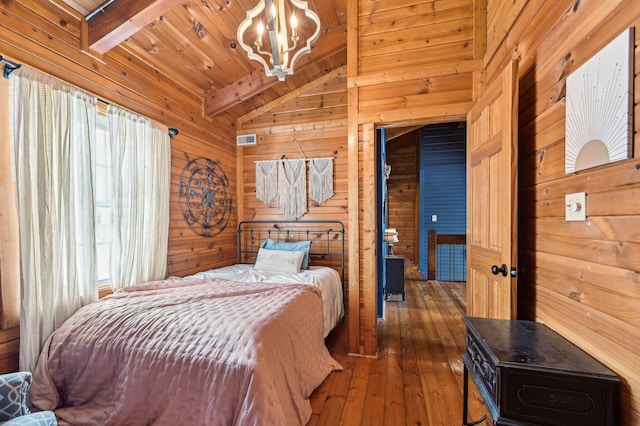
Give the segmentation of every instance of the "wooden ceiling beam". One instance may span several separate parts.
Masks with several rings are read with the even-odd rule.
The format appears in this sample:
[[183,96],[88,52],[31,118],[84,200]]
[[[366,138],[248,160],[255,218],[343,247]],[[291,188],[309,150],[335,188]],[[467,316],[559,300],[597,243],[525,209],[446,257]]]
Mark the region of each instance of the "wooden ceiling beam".
[[119,0],[106,7],[103,12],[97,14],[89,20],[87,27],[89,48],[99,54],[104,54],[161,16],[172,8],[180,4],[183,0]]
[[[236,81],[228,86],[208,95],[206,101],[206,114],[209,116],[214,116],[225,111],[230,108],[279,83],[278,79],[274,77],[267,77],[263,69],[259,69]],[[346,25],[342,25],[324,33],[312,47],[311,53],[302,57],[295,65],[295,71],[299,72],[313,64],[332,56],[346,48]]]

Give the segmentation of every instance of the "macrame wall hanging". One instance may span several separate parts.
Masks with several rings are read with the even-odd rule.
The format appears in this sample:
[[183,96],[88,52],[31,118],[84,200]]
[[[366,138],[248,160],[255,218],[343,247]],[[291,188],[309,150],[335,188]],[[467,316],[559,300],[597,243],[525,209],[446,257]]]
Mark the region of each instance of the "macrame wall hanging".
[[[306,159],[298,141],[293,136],[288,142],[279,160],[256,161],[256,197],[261,201],[266,204],[276,200],[277,207],[287,220],[295,220],[307,213],[307,192],[306,188],[307,176],[306,162],[309,162],[309,198],[319,203],[323,203],[333,196],[333,158],[329,157]],[[292,140],[295,143],[301,156],[299,159],[287,159],[285,154]]]
[[277,181],[277,161],[256,161],[256,197],[263,203],[267,204],[273,201],[276,197],[278,192]]
[[323,203],[334,195],[333,192],[333,158],[314,158],[309,160],[309,197],[313,200],[319,203]]
[[306,161],[303,158],[294,160],[278,160],[278,198],[277,202],[278,210],[283,214],[287,220],[294,220],[304,215],[307,211],[306,182]]

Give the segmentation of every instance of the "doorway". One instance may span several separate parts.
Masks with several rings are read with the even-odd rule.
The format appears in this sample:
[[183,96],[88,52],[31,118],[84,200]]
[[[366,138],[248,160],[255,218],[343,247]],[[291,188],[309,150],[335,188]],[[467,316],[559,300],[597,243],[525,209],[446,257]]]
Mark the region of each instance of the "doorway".
[[[394,253],[415,264],[426,277],[428,253],[428,230],[433,229],[442,234],[455,234],[464,235],[466,231],[466,122],[452,122],[404,127],[379,129],[376,133],[378,158],[377,201],[378,208],[377,233],[379,244],[378,253],[387,254],[389,249],[383,238],[385,228],[394,228],[397,232],[398,242],[393,244]],[[458,245],[454,248],[442,246],[439,258],[441,275],[439,279],[454,281],[466,281],[466,245]],[[378,317],[383,317],[383,287],[385,283],[384,256],[378,256]]]

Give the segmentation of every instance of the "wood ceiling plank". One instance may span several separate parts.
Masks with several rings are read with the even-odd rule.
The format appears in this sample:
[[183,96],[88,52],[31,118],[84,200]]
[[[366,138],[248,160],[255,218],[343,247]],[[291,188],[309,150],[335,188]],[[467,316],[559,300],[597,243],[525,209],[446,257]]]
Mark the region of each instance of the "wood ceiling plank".
[[414,131],[424,126],[421,125],[417,125],[408,127],[388,128],[386,131],[386,141],[388,142],[399,137]]
[[[218,90],[233,82],[229,77],[249,74],[255,68],[249,62],[244,51],[237,45],[235,28],[239,25],[235,23],[237,13],[232,13],[232,8],[213,7],[210,3],[197,1],[183,5],[185,9],[192,17],[203,25],[207,33],[204,39],[212,53],[220,70],[215,72],[215,77],[205,90]],[[236,47],[231,47],[234,42]],[[232,3],[233,7],[238,3]]]
[[64,0],[64,3],[80,13],[84,16],[90,13],[97,5],[95,5],[91,2],[74,0]]
[[[263,69],[259,69],[238,80],[232,84],[207,96],[207,102],[206,113],[210,116],[216,115],[273,86],[278,84],[279,80],[275,78],[266,76]],[[346,49],[346,26],[339,26],[322,35],[312,47],[312,53],[301,58],[296,65],[296,72],[301,72],[306,68],[339,52]]]
[[162,15],[163,19],[157,19],[119,45],[118,48],[123,48],[177,82],[188,87],[203,97],[209,91],[224,87],[235,80],[229,76],[247,75],[251,71],[246,56],[229,47],[229,42],[219,30],[223,22],[229,20],[228,10],[222,11],[211,5],[204,11],[198,7],[200,1],[181,5]]
[[174,7],[180,4],[182,0],[120,0],[108,6],[103,13],[99,13],[89,21],[88,30],[89,47],[100,55],[105,53]]
[[315,1],[311,0],[309,3],[309,9],[315,12],[318,16],[322,27],[325,28],[332,28],[340,25],[340,24],[335,13],[335,8],[332,1]]
[[300,95],[308,92],[332,80],[346,76],[346,66],[343,66],[327,74],[322,77],[292,91],[278,99],[259,108],[242,117],[239,117],[237,121],[241,128],[241,124],[271,110],[272,109],[287,103],[295,99]]
[[346,0],[334,0],[335,13],[337,17],[340,24],[341,25],[346,25],[347,17],[347,11]]

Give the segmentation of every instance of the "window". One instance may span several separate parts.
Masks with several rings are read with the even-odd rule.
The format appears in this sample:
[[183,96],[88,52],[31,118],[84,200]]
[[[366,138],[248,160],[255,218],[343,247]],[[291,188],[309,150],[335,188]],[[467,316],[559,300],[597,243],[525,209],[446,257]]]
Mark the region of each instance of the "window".
[[109,141],[109,130],[105,104],[99,103],[96,127],[96,154],[95,159],[96,163],[95,172],[95,197],[96,201],[95,208],[95,223],[97,254],[96,267],[100,287],[111,285],[110,272],[112,227],[111,172],[112,167],[111,156],[111,151]]
[[[20,290],[14,292],[22,308],[20,350],[21,365],[30,370],[35,369],[40,350],[47,337],[78,309],[110,291],[111,287],[122,288],[142,282],[165,278],[166,268],[169,214],[170,174],[170,150],[168,130],[165,126],[114,105],[107,108],[92,95],[26,67],[10,80],[9,95],[21,102],[11,102],[9,115],[14,147],[20,148],[12,156],[15,160],[16,182],[24,199],[34,202],[17,203],[17,215],[20,221],[20,270],[22,277],[32,277],[21,299]],[[120,156],[108,156],[114,145],[126,152],[125,163]],[[40,170],[50,170],[52,179],[31,179]],[[132,186],[146,188],[145,198],[130,194]],[[114,212],[121,197],[127,206]],[[15,298],[3,291],[2,302]],[[4,142],[5,129],[0,129],[0,145]],[[96,278],[101,286],[96,295]],[[114,244],[125,238],[125,244]],[[130,170],[146,172],[133,174]],[[1,280],[5,283],[5,269]],[[43,198],[43,192],[52,195]]]

